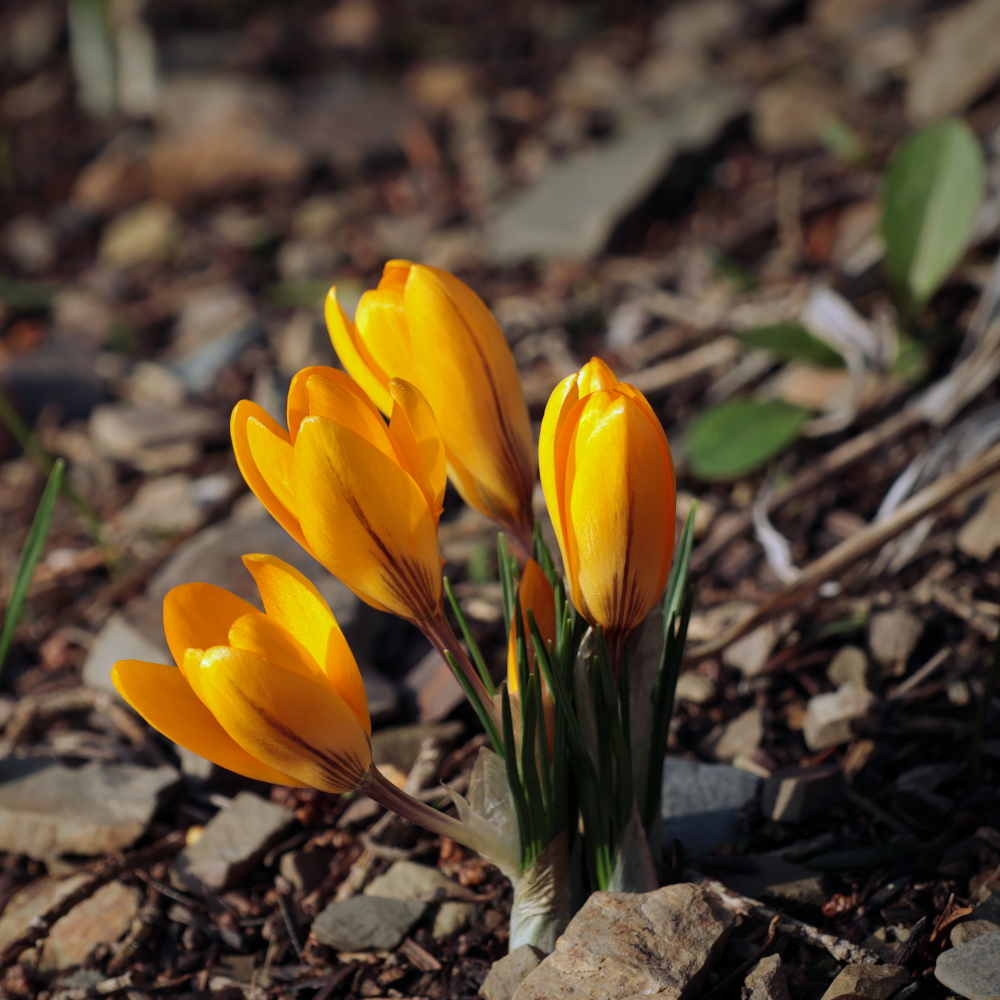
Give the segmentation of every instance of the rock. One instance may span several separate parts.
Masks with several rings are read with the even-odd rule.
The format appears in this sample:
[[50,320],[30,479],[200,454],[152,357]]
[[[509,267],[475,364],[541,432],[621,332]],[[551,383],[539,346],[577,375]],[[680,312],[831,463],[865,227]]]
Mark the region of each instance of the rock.
[[363,889],[366,895],[402,900],[413,900],[432,901],[469,894],[466,890],[434,868],[406,860],[395,861],[384,874],[376,877]]
[[391,764],[404,774],[408,774],[417,758],[424,740],[428,737],[433,737],[446,744],[452,743],[461,736],[465,728],[461,722],[454,721],[437,724],[415,724],[388,728],[373,732],[371,740],[372,760],[377,765]]
[[52,228],[34,215],[23,214],[15,217],[0,232],[0,244],[22,271],[29,273],[43,272],[55,261],[57,252],[55,235]]
[[752,631],[741,639],[729,645],[723,652],[723,663],[738,670],[746,677],[756,676],[763,670],[780,637],[777,625],[772,621]]
[[118,512],[116,518],[117,526],[129,533],[145,532],[169,535],[192,530],[202,521],[202,510],[192,494],[193,481],[189,475],[175,474],[145,481],[131,501]]
[[876,31],[886,23],[891,23],[919,5],[919,0],[814,0],[809,10],[811,20],[827,35],[834,38],[853,40]]
[[176,214],[170,206],[158,201],[150,201],[124,212],[109,223],[103,232],[98,252],[101,259],[114,267],[121,268],[140,263],[152,263],[164,261],[174,252],[179,237],[180,225]]
[[1000,933],[1000,927],[988,920],[982,919],[971,919],[955,925],[951,930],[950,935],[951,944],[956,947],[966,944],[986,934]]
[[27,758],[0,762],[0,849],[42,860],[52,860],[64,854],[89,855],[108,853],[128,847],[144,833],[163,797],[176,786],[180,776],[175,769],[165,766],[153,769],[129,765],[92,761],[77,769],[47,760]]
[[139,909],[142,894],[135,888],[118,882],[111,882],[97,890],[94,895],[79,904],[54,924],[42,947],[38,968],[42,972],[60,971],[81,964],[95,947],[114,943],[126,933]]
[[665,761],[661,805],[664,845],[668,848],[676,837],[688,851],[701,855],[736,837],[738,813],[755,799],[761,780],[758,776],[730,765],[702,763],[681,758],[669,757]]
[[957,536],[957,546],[963,553],[983,562],[989,560],[1000,545],[1000,487],[993,491],[975,514],[962,526]]
[[863,716],[877,699],[871,692],[852,683],[844,685],[835,692],[812,696],[808,702],[803,729],[806,744],[813,752],[850,741],[855,737],[850,724]]
[[424,916],[428,903],[410,900],[400,900],[368,895],[362,895],[345,900],[332,902],[321,912],[312,925],[312,933],[321,944],[342,951],[358,951],[374,949],[394,949],[415,924]]
[[319,885],[330,872],[330,865],[335,855],[335,851],[319,850],[308,851],[297,850],[282,854],[279,865],[279,873],[299,892],[307,894]]
[[990,87],[1000,73],[1000,0],[973,0],[948,11],[932,30],[926,51],[911,67],[906,95],[906,111],[911,121],[923,122],[961,111],[972,101]]
[[869,647],[875,660],[882,666],[884,675],[898,676],[905,672],[905,665],[920,639],[924,628],[922,621],[911,612],[904,609],[895,609],[873,614],[869,624],[868,637]]
[[514,1000],[546,1000],[571,993],[593,997],[629,997],[661,994],[676,997],[693,996],[699,991],[713,963],[726,944],[734,918],[705,890],[690,884],[676,884],[646,894],[595,892],[589,897],[557,941],[556,950],[525,978],[513,995]]
[[763,712],[760,708],[751,707],[723,726],[717,727],[706,737],[700,749],[718,761],[729,763],[742,756],[749,757],[759,748],[764,734]]
[[864,651],[851,645],[840,648],[827,668],[827,678],[838,688],[847,683],[853,683],[859,687],[868,687],[868,676],[869,664]]
[[432,934],[435,939],[449,936],[458,933],[471,923],[476,910],[476,903],[449,900],[441,903],[433,923]]
[[154,642],[130,622],[122,612],[114,612],[91,643],[83,668],[83,682],[90,687],[117,695],[109,672],[118,660],[132,659],[147,662],[172,662],[165,640]]
[[786,979],[782,966],[780,955],[772,955],[764,958],[750,971],[745,980],[742,994],[743,1000],[791,1000]]
[[242,791],[206,825],[200,838],[185,849],[177,858],[172,869],[173,878],[182,887],[197,892],[208,890],[219,892],[229,889],[254,867],[269,849],[279,842],[294,821],[294,812],[247,791]]
[[[94,409],[89,424],[90,435],[97,449],[109,457],[136,465],[150,452],[180,443],[202,443],[221,439],[226,433],[227,425],[220,413],[212,409],[191,405],[172,407],[149,405],[140,406],[123,402],[102,405]],[[197,449],[192,453],[195,459],[199,453]]]
[[544,952],[534,946],[526,944],[517,948],[493,964],[479,990],[479,995],[488,1000],[510,1000],[514,993],[529,973],[536,969],[545,957]]
[[421,723],[436,722],[444,718],[465,700],[464,692],[448,665],[436,650],[431,649],[407,674],[401,684],[402,689],[416,704],[418,718]]
[[689,701],[695,704],[707,704],[715,700],[717,693],[716,685],[711,679],[695,671],[686,671],[678,676],[675,692],[675,698]]
[[794,904],[819,908],[827,901],[828,895],[823,884],[822,876],[803,866],[786,860],[781,851],[761,854],[744,854],[744,859],[755,866],[755,872],[733,872],[724,878],[725,883],[737,891],[752,898],[776,901],[783,905]]
[[762,88],[755,97],[752,110],[752,121],[754,137],[760,149],[769,154],[807,151],[819,147],[822,127],[836,116],[836,107],[830,88],[804,81],[780,80]]
[[776,770],[765,781],[762,792],[761,810],[763,814],[778,822],[799,823],[830,808],[839,801],[843,793],[843,776],[839,767],[831,765],[820,765],[811,767],[787,767]]
[[843,969],[832,982],[820,1000],[836,1000],[841,997],[848,997],[852,1000],[863,997],[867,1000],[886,1000],[902,986],[909,982],[909,974],[904,967],[892,965],[875,966],[871,965],[851,965]]
[[137,363],[127,381],[127,393],[129,401],[139,406],[148,405],[172,407],[178,407],[183,404],[185,396],[184,384],[167,367],[150,361],[142,361]]
[[4,948],[28,928],[32,921],[45,913],[79,888],[89,878],[84,872],[64,878],[44,877],[33,881],[13,895],[4,908],[0,923],[0,948]]
[[539,180],[502,207],[486,238],[496,261],[511,264],[531,257],[586,259],[599,252],[606,244],[617,221],[642,200],[665,173],[676,155],[684,150],[701,148],[711,142],[725,124],[741,111],[745,100],[741,91],[726,86],[704,92],[672,115],[635,125],[598,148],[575,154],[550,168]]

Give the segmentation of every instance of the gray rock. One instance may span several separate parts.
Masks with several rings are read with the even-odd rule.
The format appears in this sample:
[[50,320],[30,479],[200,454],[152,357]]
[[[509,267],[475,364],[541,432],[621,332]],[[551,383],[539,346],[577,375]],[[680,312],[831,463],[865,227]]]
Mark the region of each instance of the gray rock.
[[904,967],[892,965],[851,965],[843,969],[833,981],[822,996],[822,1000],[837,1000],[837,998],[850,996],[850,1000],[861,998],[868,1000],[886,1000],[902,986],[909,982],[909,974]]
[[989,933],[940,954],[935,965],[935,977],[943,986],[968,1000],[993,1000],[1000,995],[1000,934]]
[[323,881],[330,872],[330,865],[335,855],[335,851],[325,850],[316,850],[312,851],[297,850],[282,854],[279,865],[279,873],[298,891],[304,894],[309,893]]
[[709,734],[700,749],[721,762],[730,763],[738,757],[749,757],[759,748],[764,734],[764,723],[762,709],[755,707],[751,707],[723,726],[718,727]]
[[171,663],[171,658],[164,638],[154,641],[132,624],[122,612],[114,612],[91,643],[83,669],[83,682],[90,687],[118,695],[111,680],[110,672],[116,661],[129,659],[158,663]]
[[194,440],[197,444],[222,439],[227,431],[227,422],[218,410],[191,405],[172,407],[157,405],[138,405],[126,402],[96,406],[90,418],[89,427],[91,439],[98,450],[109,457],[134,464],[147,451]]
[[778,769],[766,780],[763,787],[761,807],[762,813],[776,822],[799,823],[835,805],[843,797],[843,776],[839,767],[831,765],[820,765],[812,767],[791,767]]
[[456,934],[471,923],[477,907],[475,903],[450,900],[442,903],[435,916],[431,935],[436,939]]
[[494,963],[479,990],[479,995],[488,1000],[510,1000],[514,993],[529,973],[535,969],[545,957],[544,952],[534,946],[525,944],[519,947]]
[[144,768],[133,765],[91,762],[80,768],[70,768],[52,760],[29,759],[0,762],[0,849],[44,860],[54,859],[64,854],[93,855],[120,850],[129,846],[144,833],[162,799],[179,781],[179,773],[172,767]]
[[1000,545],[1000,487],[992,491],[986,500],[976,512],[963,526],[958,533],[956,542],[960,551],[982,562],[989,560]]
[[787,861],[779,851],[762,854],[747,854],[743,859],[757,867],[755,872],[734,872],[726,875],[724,882],[739,892],[752,898],[792,903],[804,906],[820,907],[827,901],[828,895],[824,887],[822,876],[803,866]]
[[664,843],[668,848],[674,838],[678,839],[688,851],[700,855],[732,840],[736,835],[738,814],[756,798],[761,779],[752,773],[725,764],[707,764],[680,758],[669,757],[665,760],[661,805]]
[[835,692],[815,695],[808,702],[803,728],[803,733],[807,746],[814,752],[851,741],[855,737],[850,723],[863,717],[876,700],[872,693],[851,683],[846,683]]
[[870,620],[868,635],[869,647],[875,660],[882,666],[884,675],[896,676],[905,672],[905,665],[922,635],[924,626],[920,619],[906,609],[895,609],[874,614]]
[[762,671],[780,638],[780,633],[776,623],[768,622],[727,647],[722,654],[725,665],[738,669],[745,677],[754,677]]
[[423,723],[437,722],[443,719],[466,699],[461,686],[448,665],[433,648],[406,674],[401,683],[404,693],[415,702],[419,721]]
[[713,963],[726,944],[734,918],[706,890],[691,884],[676,884],[646,894],[593,892],[558,940],[555,951],[525,978],[513,995],[514,1000],[547,1000],[572,993],[584,997],[633,997],[651,995],[686,997],[697,995]]
[[64,878],[44,877],[36,880],[17,892],[7,903],[0,918],[0,948],[4,948],[28,928],[34,918],[41,916],[79,888],[87,879],[88,875],[81,873]]
[[387,728],[372,733],[371,746],[373,762],[377,765],[391,764],[407,775],[417,758],[424,740],[428,737],[434,737],[446,743],[456,740],[461,736],[465,728],[461,722],[455,721],[436,724],[416,724]]
[[971,919],[958,924],[951,929],[950,936],[951,944],[956,947],[966,944],[984,935],[1000,932],[1000,927],[988,920],[980,919]]
[[182,887],[199,893],[205,890],[222,891],[230,888],[255,866],[268,850],[281,840],[294,820],[294,812],[243,790],[206,825],[201,837],[178,856],[172,870],[173,879]]
[[357,951],[373,949],[393,949],[423,916],[429,904],[420,901],[400,900],[368,895],[362,895],[345,900],[332,902],[321,912],[312,925],[312,933],[320,943],[341,951]]
[[869,666],[867,657],[862,649],[849,645],[840,648],[827,668],[827,675],[830,681],[838,688],[849,682],[861,687],[869,687]]
[[428,866],[405,860],[396,861],[384,874],[372,880],[364,889],[365,895],[402,900],[416,900],[429,901],[466,896],[471,894],[467,890],[435,869]]
[[756,965],[746,977],[742,994],[743,1000],[790,1000],[790,996],[785,975],[779,955],[772,955],[764,958]]
[[81,964],[95,947],[114,943],[128,931],[141,903],[141,893],[134,887],[117,882],[112,882],[96,890],[95,894],[79,904],[54,924],[42,947],[38,968],[42,972],[60,971]]
[[573,155],[549,169],[540,180],[502,207],[487,236],[495,260],[511,264],[529,258],[588,258],[599,252],[606,244],[616,222],[648,193],[680,152],[710,144],[723,126],[743,109],[746,100],[741,90],[721,87],[702,94],[671,115],[634,124],[619,136],[595,149]]
[[695,671],[687,671],[679,675],[675,691],[675,698],[689,701],[695,704],[707,704],[715,700],[717,693],[716,685],[711,679]]

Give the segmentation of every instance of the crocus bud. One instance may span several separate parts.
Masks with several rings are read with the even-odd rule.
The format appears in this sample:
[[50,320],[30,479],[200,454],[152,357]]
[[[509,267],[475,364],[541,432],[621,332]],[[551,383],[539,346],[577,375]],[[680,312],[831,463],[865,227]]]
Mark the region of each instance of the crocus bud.
[[670,449],[661,425],[644,396],[631,385],[619,382],[608,366],[595,357],[576,374],[565,378],[552,393],[543,416],[539,447],[539,466],[546,503],[557,536],[574,605],[591,624],[600,627],[615,646],[644,619],[659,598],[665,586],[673,554],[675,526],[675,480]]

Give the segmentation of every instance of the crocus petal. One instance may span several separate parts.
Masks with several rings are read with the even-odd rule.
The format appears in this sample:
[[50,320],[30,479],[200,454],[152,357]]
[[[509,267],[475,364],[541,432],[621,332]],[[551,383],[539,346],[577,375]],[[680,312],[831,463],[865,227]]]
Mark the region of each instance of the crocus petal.
[[167,593],[163,607],[163,626],[170,651],[179,667],[183,663],[186,650],[193,647],[203,650],[212,646],[226,644],[231,624],[243,615],[257,611],[253,605],[218,586],[196,582],[175,587]]
[[546,406],[540,430],[538,453],[539,457],[539,474],[548,510],[563,557],[564,565],[568,571],[568,563],[566,557],[564,502],[565,475],[563,467],[557,468],[556,458],[568,414],[579,401],[578,373],[563,379],[552,392]]
[[315,679],[325,679],[317,663],[305,647],[299,642],[281,625],[264,613],[254,612],[235,620],[229,631],[228,646],[257,654],[277,667],[290,670]]
[[314,788],[338,793],[356,788],[365,779],[371,764],[369,739],[354,714],[341,697],[327,685],[295,672],[279,669],[254,653],[223,646],[208,650],[202,660],[202,691],[207,706],[228,734],[252,756]]
[[128,704],[153,727],[180,745],[219,766],[249,778],[273,783],[302,787],[302,783],[255,758],[229,736],[209,710],[197,697],[177,667],[131,660],[117,662],[111,674],[115,687]]
[[447,460],[438,424],[426,399],[413,385],[399,378],[390,380],[390,389],[394,402],[390,424],[390,430],[404,455],[406,467],[427,497],[428,505],[437,517],[441,511],[447,479]]
[[386,412],[391,408],[391,399],[387,388],[389,377],[381,368],[363,339],[359,335],[356,325],[347,317],[336,298],[336,286],[330,289],[325,302],[325,319],[334,349],[341,363],[379,408]]
[[441,591],[440,564],[435,521],[423,493],[410,475],[368,442],[346,428],[319,416],[303,420],[296,443],[293,476],[303,530],[319,561],[363,599],[375,607],[416,622],[428,621],[438,613]]
[[[540,565],[532,558],[525,563],[519,584],[518,593],[528,656],[529,669],[533,669],[535,657],[534,648],[528,615],[529,609],[535,619],[541,637],[548,643],[554,643],[556,636],[555,605],[552,587]],[[508,687],[512,693],[520,690],[520,681],[517,660],[517,638],[515,622],[512,621],[508,646]]]
[[291,457],[291,446],[289,436],[260,406],[248,400],[241,400],[233,410],[231,421],[231,434],[234,450],[241,473],[250,488],[269,512],[299,544],[308,549],[295,512],[294,498],[288,488],[288,470]]
[[273,556],[256,554],[243,556],[243,562],[256,581],[267,615],[281,625],[305,647],[325,675],[326,682],[336,690],[352,710],[367,733],[371,732],[367,698],[362,678],[355,659],[331,610],[316,588],[301,572]]

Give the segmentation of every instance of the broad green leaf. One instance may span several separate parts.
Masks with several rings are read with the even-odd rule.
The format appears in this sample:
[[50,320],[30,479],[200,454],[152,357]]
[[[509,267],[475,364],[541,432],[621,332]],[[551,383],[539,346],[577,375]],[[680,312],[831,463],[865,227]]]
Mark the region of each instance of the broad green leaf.
[[698,477],[708,480],[722,480],[735,479],[760,467],[797,439],[803,425],[811,415],[810,411],[778,400],[762,401],[750,398],[726,402],[711,408],[699,416],[690,427],[686,439],[692,469]]
[[58,459],[54,464],[19,559],[14,581],[8,600],[0,640],[0,672],[13,640],[14,632],[20,619],[26,597],[35,569],[42,554],[49,530],[57,498],[61,488],[65,464],[64,459]]
[[906,141],[893,158],[884,179],[882,193],[883,207],[882,230],[886,245],[885,266],[891,278],[907,291],[917,306],[930,299],[963,256],[983,196],[985,168],[983,154],[978,140],[968,125],[958,119],[947,119],[928,126]]
[[767,350],[782,360],[802,360],[824,367],[844,367],[843,358],[833,348],[814,336],[801,324],[789,321],[768,326],[741,331],[738,335],[741,341],[750,346]]

